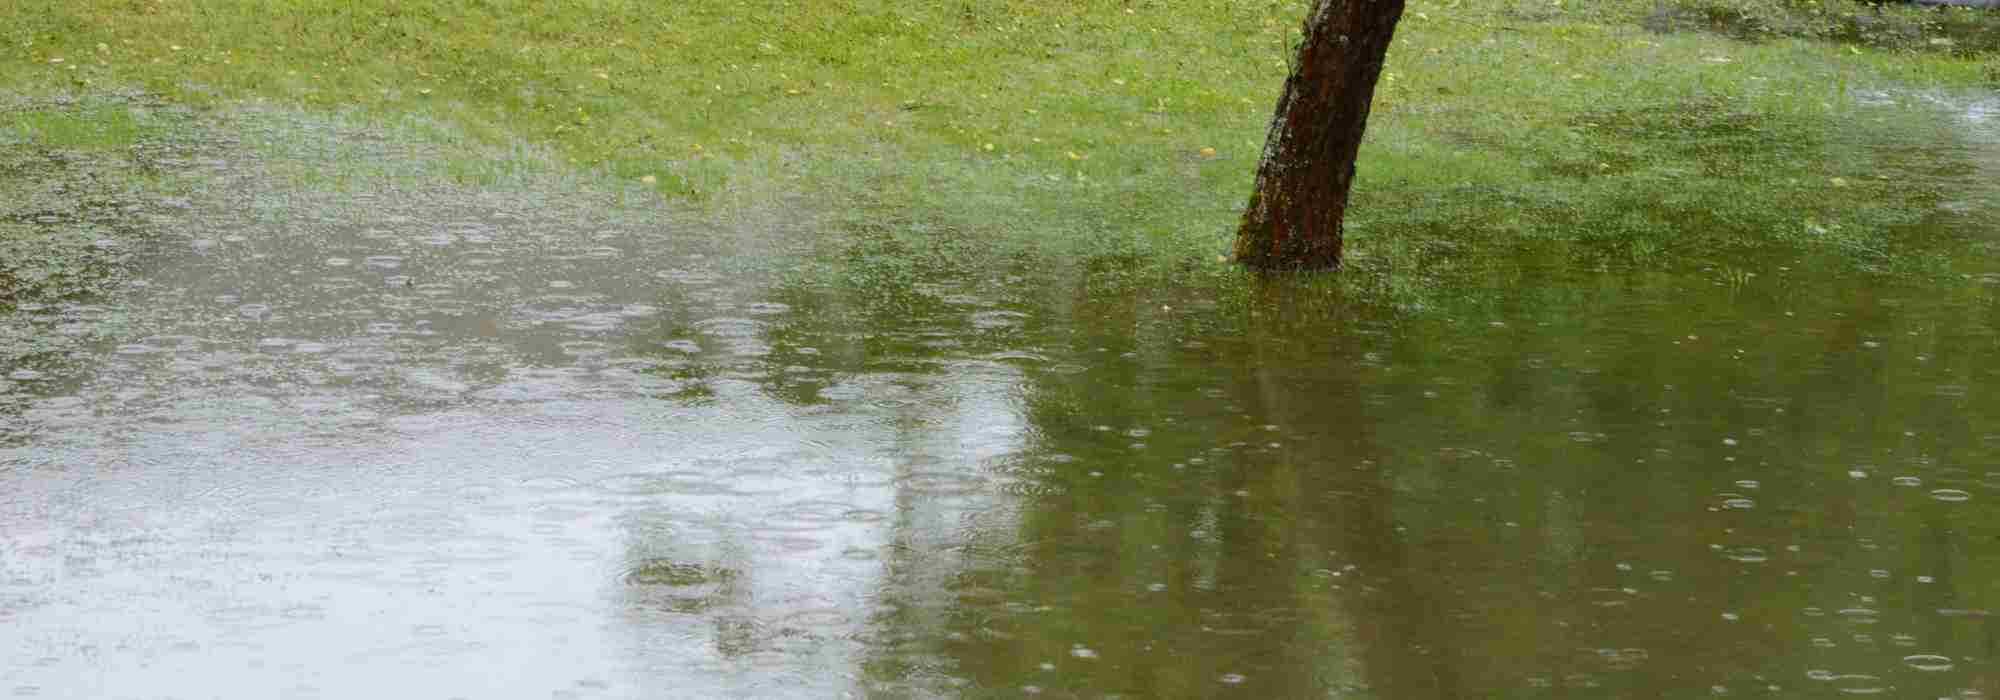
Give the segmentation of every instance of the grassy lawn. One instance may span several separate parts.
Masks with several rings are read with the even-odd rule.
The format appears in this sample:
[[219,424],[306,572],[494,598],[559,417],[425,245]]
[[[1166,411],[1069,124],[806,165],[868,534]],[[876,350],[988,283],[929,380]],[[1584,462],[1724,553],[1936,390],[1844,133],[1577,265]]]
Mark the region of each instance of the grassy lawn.
[[[1304,3],[1229,0],[745,1],[527,3],[487,0],[304,2],[293,0],[70,0],[0,5],[0,88],[18,101],[132,88],[198,107],[258,98],[417,128],[443,147],[449,173],[466,184],[497,187],[524,170],[560,168],[717,210],[751,207],[781,191],[833,226],[889,237],[940,237],[1170,274],[1233,274],[1217,262],[1246,193]],[[1867,270],[1936,270],[1936,254],[1901,233],[1935,209],[1936,189],[1878,175],[1947,164],[1951,136],[1928,106],[1855,99],[1872,88],[1948,92],[1984,85],[1983,15],[1898,9],[1856,34],[1851,6],[1723,0],[1475,3],[1423,0],[1409,4],[1370,125],[1349,231],[1357,269],[1423,274],[1487,257],[1489,246],[1540,245],[1569,260],[1609,266],[1672,266],[1741,259],[1746,253],[1820,251]],[[123,110],[20,108],[0,115],[0,142],[54,148],[112,148],[145,132]]]

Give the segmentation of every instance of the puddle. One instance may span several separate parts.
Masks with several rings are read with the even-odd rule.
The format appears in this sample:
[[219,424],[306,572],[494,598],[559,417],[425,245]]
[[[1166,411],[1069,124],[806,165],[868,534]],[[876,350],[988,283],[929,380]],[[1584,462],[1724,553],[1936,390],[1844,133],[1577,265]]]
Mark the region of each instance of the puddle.
[[[129,273],[139,292],[12,312],[8,325],[120,320],[116,337],[72,346],[58,361],[13,361],[0,376],[0,626],[0,689],[65,697],[209,697],[221,678],[247,696],[624,697],[948,697],[1036,691],[1049,696],[1441,697],[1827,692],[1938,697],[1981,686],[1999,531],[1980,514],[2000,479],[2000,400],[1990,395],[2000,362],[1990,260],[1966,254],[1958,282],[1896,281],[1790,259],[1741,258],[1729,271],[1603,272],[1514,260],[1471,275],[1422,314],[1306,288],[1104,286],[1089,265],[1013,260],[915,265],[866,240],[848,245],[781,209],[734,221],[641,205],[562,183],[472,190],[423,179],[422,148],[285,113],[245,113],[242,146],[217,149],[201,190],[160,217],[159,247]],[[1974,173],[1924,175],[1967,192],[1949,230],[1968,236],[1995,221]],[[293,179],[335,152],[375,161],[373,175]]]

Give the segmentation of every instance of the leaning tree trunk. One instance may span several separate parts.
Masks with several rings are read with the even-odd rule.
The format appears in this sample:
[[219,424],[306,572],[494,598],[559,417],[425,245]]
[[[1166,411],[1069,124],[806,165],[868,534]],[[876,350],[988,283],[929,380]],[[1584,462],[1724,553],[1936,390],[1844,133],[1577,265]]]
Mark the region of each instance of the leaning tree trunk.
[[1284,86],[1260,162],[1254,190],[1245,209],[1233,248],[1237,261],[1259,269],[1332,269],[1341,264],[1342,224],[1355,171],[1354,163],[1379,74],[1405,1],[1401,0],[1316,0],[1309,11],[1292,72]]

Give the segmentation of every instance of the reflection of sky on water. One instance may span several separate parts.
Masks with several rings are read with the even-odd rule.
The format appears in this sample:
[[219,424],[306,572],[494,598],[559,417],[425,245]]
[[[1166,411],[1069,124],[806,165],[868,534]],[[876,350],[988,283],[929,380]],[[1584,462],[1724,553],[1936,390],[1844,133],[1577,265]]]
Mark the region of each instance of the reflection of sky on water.
[[[959,408],[924,420],[924,437],[909,442],[885,430],[897,417],[815,419],[746,391],[728,397],[729,410],[695,410],[653,402],[565,402],[398,417],[350,440],[297,444],[281,439],[296,420],[265,408],[258,423],[271,434],[192,443],[178,432],[133,430],[114,449],[48,454],[72,465],[41,464],[10,480],[5,538],[10,658],[44,660],[11,668],[6,681],[67,696],[206,696],[223,677],[238,696],[526,696],[566,690],[635,698],[667,686],[698,696],[829,697],[848,687],[883,580],[883,556],[905,526],[949,520],[919,500],[899,505],[897,482],[912,450],[938,455],[938,470],[958,469],[973,449],[1000,449],[994,428],[1015,422],[1007,405],[930,396]],[[956,497],[960,506],[986,508],[984,492]]]

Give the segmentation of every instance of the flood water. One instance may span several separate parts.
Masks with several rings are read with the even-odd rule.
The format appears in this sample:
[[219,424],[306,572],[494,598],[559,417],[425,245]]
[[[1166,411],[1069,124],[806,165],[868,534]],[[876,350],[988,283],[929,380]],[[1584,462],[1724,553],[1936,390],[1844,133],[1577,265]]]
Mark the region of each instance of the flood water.
[[[1673,272],[1586,269],[1525,254],[1468,277],[1417,310],[1274,283],[1254,290],[1115,284],[1086,265],[1019,259],[949,262],[854,246],[829,253],[783,201],[726,217],[675,215],[571,193],[275,185],[263,162],[194,161],[211,187],[175,213],[133,290],[114,298],[24,309],[5,321],[62,333],[115,318],[122,336],[0,375],[0,692],[54,698],[1605,697],[1982,697],[1995,689],[2000,589],[2000,265],[1998,221],[1978,172],[1941,178],[1959,193],[1927,227],[1964,241],[1957,280],[1920,283],[1856,274],[1814,258],[1746,260]],[[1959,117],[1973,133],[1992,128],[1976,105]],[[422,158],[383,144],[376,159]]]

